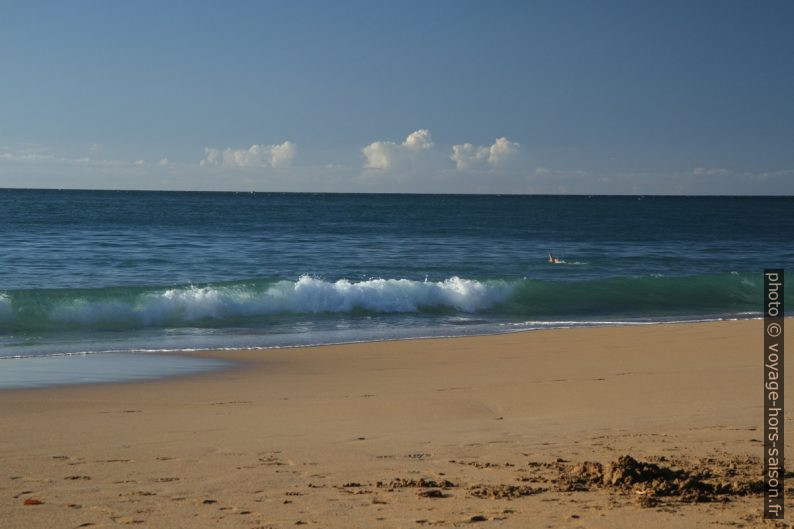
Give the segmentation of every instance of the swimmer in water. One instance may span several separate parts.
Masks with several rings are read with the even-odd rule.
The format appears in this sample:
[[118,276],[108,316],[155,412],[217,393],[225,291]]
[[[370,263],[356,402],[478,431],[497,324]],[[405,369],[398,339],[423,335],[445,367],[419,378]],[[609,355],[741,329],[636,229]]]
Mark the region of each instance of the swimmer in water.
[[548,262],[552,264],[560,264],[561,262],[559,258],[553,256],[553,255],[550,251],[549,254]]

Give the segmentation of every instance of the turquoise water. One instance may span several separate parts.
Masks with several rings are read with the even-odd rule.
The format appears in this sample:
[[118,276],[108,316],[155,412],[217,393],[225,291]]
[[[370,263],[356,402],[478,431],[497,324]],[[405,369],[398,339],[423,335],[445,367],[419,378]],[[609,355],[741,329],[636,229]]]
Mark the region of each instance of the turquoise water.
[[[761,312],[762,268],[794,265],[794,197],[646,197],[387,195],[0,190],[0,357],[35,357],[67,352],[137,351],[215,347],[264,347],[422,336],[477,334],[538,327],[753,317]],[[545,261],[550,249],[565,262],[554,266]]]

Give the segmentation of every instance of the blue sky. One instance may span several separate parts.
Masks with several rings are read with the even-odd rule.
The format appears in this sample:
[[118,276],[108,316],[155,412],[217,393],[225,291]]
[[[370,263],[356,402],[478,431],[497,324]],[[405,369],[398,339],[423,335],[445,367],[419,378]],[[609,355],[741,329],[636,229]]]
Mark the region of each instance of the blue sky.
[[789,2],[557,2],[432,1],[428,2],[77,2],[0,2],[0,187],[402,192],[794,194],[794,5]]

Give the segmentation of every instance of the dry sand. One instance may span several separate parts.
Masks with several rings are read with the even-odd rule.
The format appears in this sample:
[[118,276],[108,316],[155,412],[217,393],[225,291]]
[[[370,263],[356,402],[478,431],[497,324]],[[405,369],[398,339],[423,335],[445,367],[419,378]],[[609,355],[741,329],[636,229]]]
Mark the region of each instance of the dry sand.
[[199,355],[238,360],[238,366],[222,372],[168,380],[0,392],[0,528],[148,527],[165,528],[228,527],[241,528],[326,527],[664,527],[761,526],[761,436],[762,322],[740,322],[538,331],[486,337],[420,340],[261,351],[204,352]]

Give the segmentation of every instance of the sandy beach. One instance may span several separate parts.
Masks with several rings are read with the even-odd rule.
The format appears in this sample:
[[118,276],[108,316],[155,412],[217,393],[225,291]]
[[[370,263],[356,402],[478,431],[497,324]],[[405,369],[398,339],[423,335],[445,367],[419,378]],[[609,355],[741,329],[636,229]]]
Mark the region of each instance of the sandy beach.
[[213,351],[190,354],[234,360],[237,366],[224,371],[164,380],[0,392],[0,525],[5,529],[139,526],[156,528],[413,527],[639,527],[766,526],[761,518],[761,321],[722,322],[536,331],[484,337],[396,341],[294,349]]

